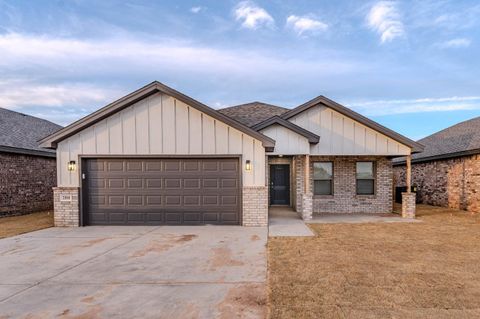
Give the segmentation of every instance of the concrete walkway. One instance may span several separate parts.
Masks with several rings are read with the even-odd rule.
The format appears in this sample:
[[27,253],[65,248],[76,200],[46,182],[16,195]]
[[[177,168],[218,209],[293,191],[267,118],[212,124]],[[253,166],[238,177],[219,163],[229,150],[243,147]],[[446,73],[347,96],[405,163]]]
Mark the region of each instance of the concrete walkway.
[[267,227],[217,226],[167,226],[155,227],[133,226],[92,226],[80,228],[51,228],[0,240],[0,318],[264,318],[266,314],[266,255]]
[[306,226],[304,222],[292,208],[284,206],[273,206],[269,208],[269,237],[282,236],[314,236],[313,232]]
[[385,223],[408,222],[421,222],[420,220],[414,219],[406,219],[396,214],[350,214],[332,213],[330,214],[320,214],[314,215],[312,220],[311,220],[306,223],[317,223],[321,224],[340,223]]

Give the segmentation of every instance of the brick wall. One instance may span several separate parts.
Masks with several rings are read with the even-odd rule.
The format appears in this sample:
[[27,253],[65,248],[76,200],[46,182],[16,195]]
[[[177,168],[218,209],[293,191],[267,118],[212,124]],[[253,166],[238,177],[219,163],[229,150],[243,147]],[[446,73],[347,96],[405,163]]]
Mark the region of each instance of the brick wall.
[[243,226],[268,226],[268,191],[267,187],[261,186],[255,187],[243,187]]
[[55,158],[44,157],[25,155],[10,153],[0,153],[0,216],[15,215],[25,214],[38,211],[49,210],[53,209],[53,196],[52,189],[56,184],[56,162]]
[[55,226],[66,227],[75,227],[79,226],[79,188],[73,187],[56,187],[53,189],[54,193],[54,222]]
[[[359,157],[337,156],[333,157],[323,156],[310,156],[310,192],[313,193],[313,163],[316,161],[332,161],[334,172],[334,194],[330,196],[325,196],[313,195],[313,213],[386,213],[392,211],[393,197],[392,189],[393,183],[393,173],[391,160],[384,157],[369,157],[365,156]],[[375,184],[375,195],[356,195],[356,161],[374,161],[376,177]],[[303,167],[297,168],[297,193],[302,191],[302,184],[303,174],[299,174]],[[298,161],[301,167],[304,162]]]
[[[470,211],[475,212],[480,212],[480,155],[475,155],[451,159],[441,160],[415,164],[412,164],[412,185],[417,187],[417,197],[421,203]],[[395,186],[406,186],[405,179],[406,171],[405,166],[394,166]]]

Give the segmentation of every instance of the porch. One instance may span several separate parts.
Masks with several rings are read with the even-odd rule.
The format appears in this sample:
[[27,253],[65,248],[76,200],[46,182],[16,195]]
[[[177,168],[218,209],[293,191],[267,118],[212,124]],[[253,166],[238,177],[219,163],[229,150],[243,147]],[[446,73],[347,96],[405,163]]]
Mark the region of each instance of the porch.
[[[277,205],[283,205],[290,208],[302,219],[307,221],[332,214],[360,215],[369,215],[388,214],[392,212],[394,203],[393,192],[393,172],[391,158],[384,156],[318,156],[302,155],[280,156],[268,156],[267,167],[267,182],[269,186],[268,193],[269,206],[273,208]],[[415,215],[414,193],[403,193],[402,217],[412,219]],[[273,216],[282,215],[278,209],[274,209]]]

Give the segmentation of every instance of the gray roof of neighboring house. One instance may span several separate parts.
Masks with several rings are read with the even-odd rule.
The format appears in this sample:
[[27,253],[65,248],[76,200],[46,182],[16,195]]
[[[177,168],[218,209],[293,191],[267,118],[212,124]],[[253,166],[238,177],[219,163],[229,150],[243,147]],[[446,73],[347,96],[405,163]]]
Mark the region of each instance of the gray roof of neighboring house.
[[44,156],[55,156],[55,151],[42,148],[39,145],[39,140],[61,129],[62,127],[49,121],[28,115],[6,109],[0,107],[0,151],[14,153]]
[[260,102],[253,102],[220,109],[217,111],[247,126],[251,127],[270,118],[274,116],[279,116],[288,111],[289,109],[278,106],[273,105]]
[[[472,119],[459,123],[417,141],[425,146],[424,151],[420,153],[412,155],[412,162],[424,162],[434,160],[444,159],[475,154],[480,154],[480,116]],[[395,161],[399,164],[405,162],[405,158],[399,158]]]

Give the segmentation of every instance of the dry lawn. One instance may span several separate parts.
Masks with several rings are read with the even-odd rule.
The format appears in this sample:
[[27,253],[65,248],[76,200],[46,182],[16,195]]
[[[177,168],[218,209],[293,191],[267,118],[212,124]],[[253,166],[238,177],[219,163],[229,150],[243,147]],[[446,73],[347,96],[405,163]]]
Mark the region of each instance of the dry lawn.
[[20,216],[4,217],[0,218],[0,238],[9,237],[49,227],[53,227],[53,212],[49,211],[44,211],[46,212],[41,212]]
[[319,224],[310,225],[318,236],[307,238],[296,238],[278,237],[269,239],[269,308],[271,318],[480,318],[480,216],[460,211],[423,205],[418,205],[416,214],[423,223]]

